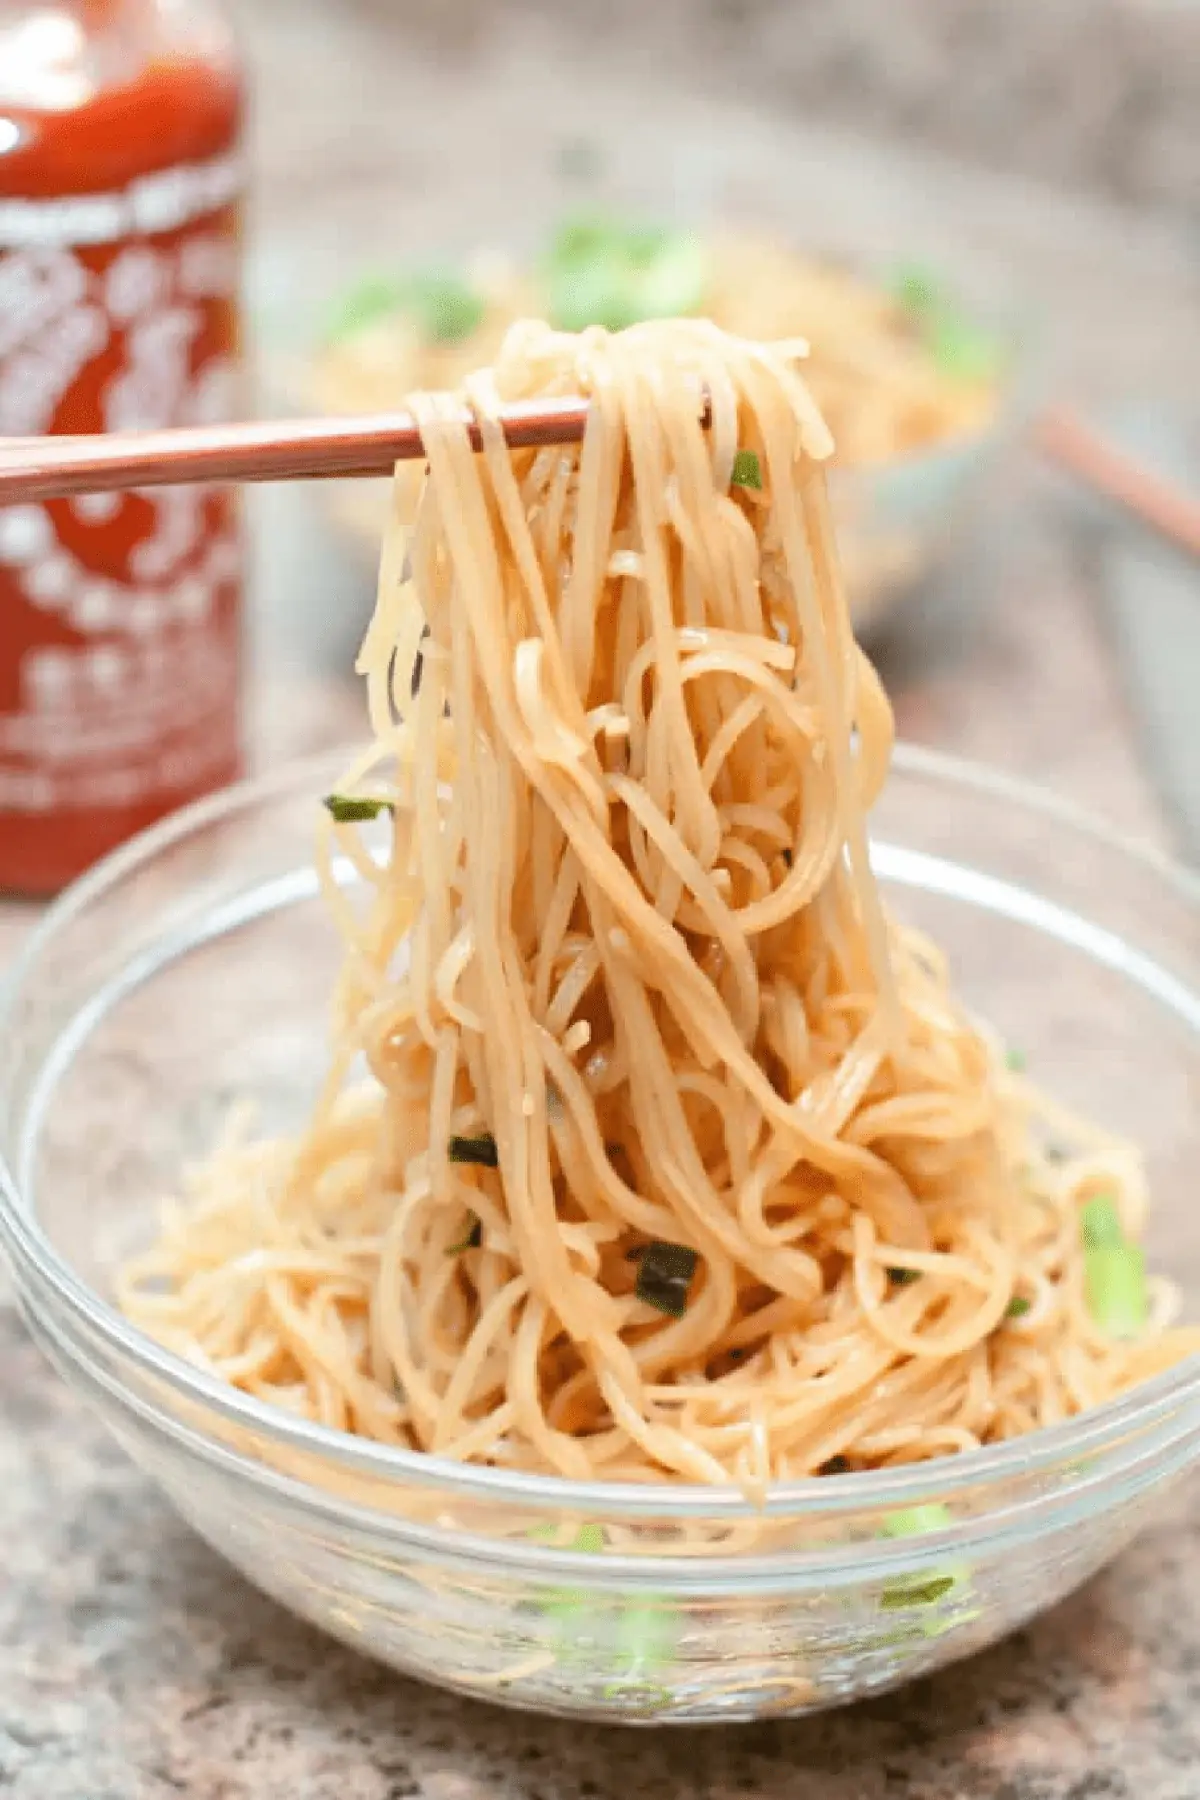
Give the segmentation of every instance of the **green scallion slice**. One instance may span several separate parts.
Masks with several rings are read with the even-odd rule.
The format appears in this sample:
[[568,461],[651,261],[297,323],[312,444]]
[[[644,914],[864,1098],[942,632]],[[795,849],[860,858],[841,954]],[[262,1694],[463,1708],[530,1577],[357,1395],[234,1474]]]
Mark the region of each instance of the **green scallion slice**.
[[623,225],[605,217],[586,215],[566,220],[554,238],[544,265],[548,312],[552,324],[561,329],[578,331],[595,324],[615,332],[644,319],[693,314],[700,309],[704,293],[705,261],[702,244],[694,236],[657,226]]
[[414,316],[425,341],[435,343],[455,342],[469,337],[483,321],[484,301],[465,280],[452,272],[426,271],[411,276],[404,299],[405,309]]
[[937,280],[929,270],[919,265],[909,265],[898,271],[893,284],[893,290],[896,301],[905,311],[917,318],[926,317],[937,312],[943,304]]
[[638,1267],[636,1290],[638,1298],[667,1315],[678,1318],[685,1314],[690,1285],[695,1273],[698,1257],[696,1251],[686,1246],[655,1241],[644,1246],[637,1257]]
[[[967,1590],[971,1572],[966,1565],[956,1564],[900,1576],[885,1582],[880,1605],[887,1610],[930,1605],[956,1590]],[[947,1529],[953,1525],[953,1516],[943,1503],[923,1503],[888,1515],[883,1522],[883,1535],[894,1538],[918,1536]]]
[[[670,1703],[673,1695],[654,1678],[673,1663],[678,1636],[677,1613],[673,1604],[654,1595],[633,1596],[613,1602],[595,1593],[556,1587],[542,1594],[536,1602],[539,1611],[557,1623],[560,1659],[567,1663],[596,1654],[589,1644],[578,1642],[576,1637],[612,1639],[616,1678],[603,1690],[607,1698],[618,1697],[648,1712]],[[582,1523],[569,1544],[558,1543],[559,1528],[551,1523],[533,1527],[527,1535],[556,1548],[584,1554],[602,1554],[606,1547],[604,1528],[596,1521]]]
[[946,1529],[953,1525],[953,1516],[943,1503],[923,1503],[888,1515],[883,1522],[883,1534],[889,1537],[898,1538],[925,1534]]
[[1144,1254],[1140,1246],[1126,1238],[1116,1206],[1111,1196],[1098,1196],[1085,1203],[1080,1216],[1080,1229],[1084,1252],[1084,1288],[1089,1311],[1100,1328],[1109,1336],[1122,1339],[1136,1337],[1144,1330],[1150,1313]]
[[890,1610],[933,1604],[955,1589],[958,1579],[954,1574],[933,1574],[925,1580],[918,1578],[906,1579],[885,1585],[880,1602],[883,1609]]
[[693,314],[700,305],[704,291],[705,263],[703,250],[698,240],[690,236],[664,234],[660,242],[650,245],[641,255],[635,245],[634,253],[637,272],[634,294],[638,317],[644,319],[674,318]]
[[476,1215],[469,1215],[471,1222],[465,1234],[461,1240],[448,1247],[447,1254],[454,1255],[459,1254],[470,1248],[482,1247],[482,1223]]
[[617,1677],[605,1687],[605,1697],[625,1700],[645,1709],[656,1709],[671,1702],[671,1692],[662,1685],[661,1676],[673,1664],[678,1642],[678,1613],[673,1603],[656,1596],[629,1596],[616,1615],[614,1655]]
[[333,793],[324,797],[323,804],[337,823],[353,823],[373,820],[383,812],[393,813],[394,809],[392,802],[382,799]]
[[451,1163],[498,1168],[498,1151],[495,1138],[489,1133],[483,1133],[476,1136],[464,1136],[452,1135],[449,1140],[448,1158]]
[[1122,1247],[1126,1242],[1125,1233],[1114,1201],[1110,1196],[1102,1195],[1085,1202],[1080,1215],[1080,1229],[1084,1250]]
[[889,1267],[887,1273],[889,1282],[894,1286],[903,1286],[911,1284],[919,1280],[922,1274],[920,1270],[902,1267]]
[[996,346],[988,336],[960,319],[948,315],[933,324],[928,334],[928,348],[940,371],[954,380],[970,383],[987,381],[995,375],[998,361]]
[[370,276],[343,298],[328,324],[327,339],[334,344],[350,338],[381,319],[400,314],[413,318],[425,342],[445,343],[463,340],[479,327],[484,313],[484,301],[465,279],[452,271],[423,270],[400,277]]
[[739,448],[734,459],[731,477],[731,485],[740,486],[761,491],[763,486],[760,460],[756,452]]
[[995,376],[1001,360],[1000,348],[995,339],[968,320],[952,297],[944,291],[929,270],[919,267],[910,267],[898,272],[892,290],[897,303],[917,328],[921,340],[941,372],[953,380],[968,382],[989,380]]
[[1029,1313],[1032,1307],[1032,1301],[1024,1296],[1015,1295],[1010,1300],[1006,1308],[1004,1317],[1011,1319],[1020,1318]]
[[328,320],[325,334],[327,342],[335,344],[345,341],[379,320],[403,310],[406,290],[404,280],[375,274],[366,277],[340,299]]
[[1144,1254],[1139,1245],[1127,1244],[1119,1247],[1102,1247],[1085,1252],[1085,1288],[1089,1310],[1099,1326],[1109,1336],[1122,1339],[1137,1337],[1146,1327],[1149,1310]]
[[[537,1602],[539,1610],[562,1625],[578,1619],[581,1615],[589,1620],[596,1603],[595,1595],[568,1588],[552,1588],[543,1592]],[[604,1528],[597,1522],[589,1521],[581,1525],[572,1540],[565,1544],[557,1542],[558,1528],[552,1524],[533,1528],[529,1535],[558,1549],[585,1554],[601,1554],[605,1548]]]

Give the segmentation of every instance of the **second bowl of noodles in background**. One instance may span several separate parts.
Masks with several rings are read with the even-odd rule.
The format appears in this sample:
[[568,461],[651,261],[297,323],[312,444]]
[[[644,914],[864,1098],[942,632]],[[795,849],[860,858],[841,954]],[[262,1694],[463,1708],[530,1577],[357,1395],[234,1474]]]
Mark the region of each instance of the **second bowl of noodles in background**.
[[[492,364],[510,324],[519,318],[544,317],[570,331],[597,324],[616,330],[641,318],[704,313],[725,329],[759,341],[805,340],[804,374],[838,445],[830,478],[841,559],[857,632],[871,635],[938,575],[971,517],[976,499],[1023,421],[1028,388],[1015,327],[985,321],[961,304],[941,276],[916,266],[877,278],[793,249],[776,239],[723,231],[697,233],[588,215],[561,223],[544,252],[525,263],[482,253],[465,263],[364,276],[348,288],[302,361],[291,387],[307,408],[337,415],[399,408],[413,388],[454,389],[472,370]],[[336,522],[372,567],[388,504],[386,483],[356,481],[323,488]],[[404,471],[401,500],[415,500],[421,471]]]

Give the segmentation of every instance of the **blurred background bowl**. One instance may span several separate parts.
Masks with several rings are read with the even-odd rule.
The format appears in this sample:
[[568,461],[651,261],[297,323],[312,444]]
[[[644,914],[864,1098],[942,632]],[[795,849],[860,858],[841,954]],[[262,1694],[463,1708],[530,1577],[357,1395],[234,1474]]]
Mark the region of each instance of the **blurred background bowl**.
[[[376,268],[348,282],[321,322],[310,321],[288,363],[283,392],[297,411],[329,413],[384,411],[399,406],[414,387],[453,387],[473,368],[489,365],[511,320],[553,314],[554,248],[593,217],[619,236],[659,236],[672,246],[699,250],[708,265],[692,303],[678,309],[708,313],[728,329],[758,338],[809,337],[813,354],[802,367],[832,428],[836,446],[831,481],[840,552],[856,626],[867,637],[878,634],[916,594],[928,593],[969,525],[993,473],[1031,416],[1036,390],[1027,336],[997,304],[964,303],[941,271],[867,269],[788,245],[782,233],[746,237],[714,227],[698,230],[612,223],[611,213],[569,215],[550,238],[550,251],[523,257],[477,254],[410,268]],[[322,483],[319,497],[364,571],[373,571],[387,506],[388,483]],[[413,280],[441,283],[443,303],[477,296],[474,324],[443,341],[422,332],[421,307],[404,301],[405,286]],[[585,299],[571,325],[596,320]],[[408,477],[414,499],[419,475]]]

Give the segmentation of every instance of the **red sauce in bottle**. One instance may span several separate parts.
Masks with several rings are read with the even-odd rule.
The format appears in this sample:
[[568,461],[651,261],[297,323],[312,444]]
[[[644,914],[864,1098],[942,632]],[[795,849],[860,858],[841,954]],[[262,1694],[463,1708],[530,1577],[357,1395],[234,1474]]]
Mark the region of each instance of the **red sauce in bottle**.
[[[145,428],[220,420],[238,413],[241,81],[226,36],[201,0],[192,12],[146,0],[78,0],[57,13],[30,12],[24,27],[0,25],[0,435]],[[239,773],[239,626],[242,550],[236,498],[226,490],[181,488],[0,508],[0,890],[52,893],[121,841],[179,804],[229,782]],[[38,63],[22,86],[16,66],[23,54]],[[58,28],[59,59],[44,36]]]

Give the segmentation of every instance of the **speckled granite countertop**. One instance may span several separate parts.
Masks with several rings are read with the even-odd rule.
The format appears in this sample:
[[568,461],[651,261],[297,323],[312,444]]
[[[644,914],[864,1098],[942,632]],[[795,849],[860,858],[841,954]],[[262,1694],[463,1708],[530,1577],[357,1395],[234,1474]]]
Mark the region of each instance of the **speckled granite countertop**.
[[[0,1285],[0,1795],[32,1800],[639,1800],[1096,1800],[1195,1800],[1200,1793],[1200,1620],[1188,1602],[1200,1553],[1200,1495],[1194,1485],[1115,1567],[1033,1629],[956,1671],[851,1712],[799,1724],[648,1736],[521,1718],[422,1689],[366,1664],[293,1621],[227,1571],[169,1512],[34,1353]],[[368,8],[263,0],[247,17],[251,51],[272,77],[261,93],[257,298],[263,315],[285,319],[291,295],[316,294],[360,255],[376,254],[381,219],[401,243],[428,246],[444,233],[528,231],[554,201],[553,145],[574,128],[643,126],[642,151],[617,158],[614,192],[652,201],[670,155],[694,169],[696,145],[720,143],[721,161],[707,163],[714,199],[801,225],[817,216],[828,240],[887,258],[910,246],[1038,293],[1057,379],[1086,399],[1197,396],[1197,271],[1189,250],[1164,227],[940,164],[778,124],[656,85],[653,108],[634,82],[621,98],[580,70],[567,91],[548,52],[533,61],[519,42],[475,59],[470,69],[390,53]],[[1096,610],[1097,554],[1060,488],[1026,461],[1000,482],[956,575],[959,627],[931,632],[915,614],[898,629],[883,658],[905,734],[1033,774],[1149,837],[1165,833]],[[358,725],[358,699],[346,675],[366,588],[295,494],[256,496],[259,560],[250,723],[260,763],[348,734]],[[31,911],[0,906],[0,963],[29,928]],[[1136,315],[1112,272],[1136,259],[1144,279]],[[406,66],[404,114],[387,102]]]

